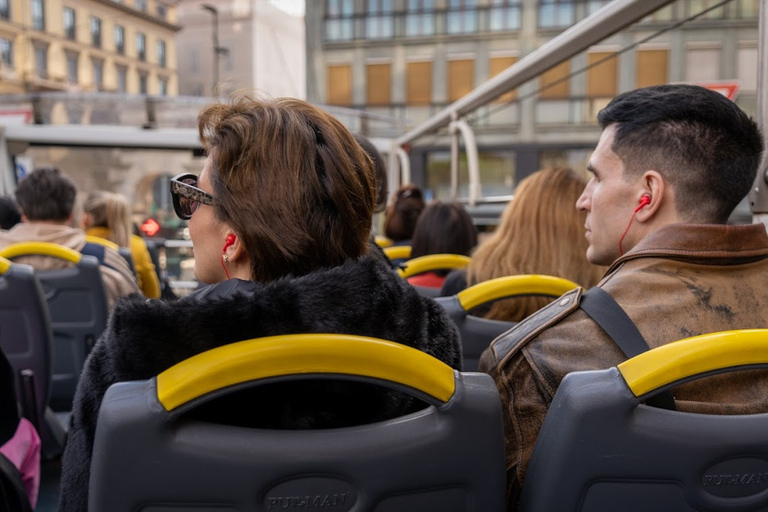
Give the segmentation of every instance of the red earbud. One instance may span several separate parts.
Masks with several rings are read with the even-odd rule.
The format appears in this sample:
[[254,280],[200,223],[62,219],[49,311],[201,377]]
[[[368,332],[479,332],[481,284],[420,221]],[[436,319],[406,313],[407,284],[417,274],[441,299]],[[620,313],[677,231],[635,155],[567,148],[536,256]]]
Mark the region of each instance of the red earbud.
[[233,244],[236,240],[236,235],[234,234],[229,234],[226,238],[224,247],[223,248],[223,252],[225,252],[227,248]]
[[642,195],[639,201],[639,205],[637,209],[635,210],[637,211],[647,205],[651,202],[651,196],[647,194],[643,194],[645,195]]

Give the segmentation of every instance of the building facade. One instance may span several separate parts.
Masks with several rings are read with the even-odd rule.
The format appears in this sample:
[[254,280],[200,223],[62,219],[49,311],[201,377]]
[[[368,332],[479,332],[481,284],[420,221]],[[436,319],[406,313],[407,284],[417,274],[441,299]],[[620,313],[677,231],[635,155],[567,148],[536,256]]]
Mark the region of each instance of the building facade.
[[[308,100],[322,104],[337,105],[401,118],[413,126],[455,101],[607,3],[609,0],[319,0],[306,3]],[[759,0],[735,0],[670,30],[671,26],[720,3],[714,0],[678,0],[650,16],[505,95],[468,117],[478,138],[484,196],[509,194],[521,178],[545,166],[565,165],[582,170],[600,135],[595,115],[614,95],[639,87],[663,83],[686,82],[696,83],[737,82],[741,87],[735,102],[754,115],[756,107],[758,16]],[[447,197],[450,187],[448,138],[443,134],[417,140],[411,151],[412,179],[436,197]],[[378,133],[373,128],[369,135],[391,137],[403,134],[384,127]],[[465,178],[459,195],[467,195]]]
[[177,63],[175,35],[178,30],[174,3],[169,0],[0,0],[0,94],[18,94],[49,91],[76,92],[108,92],[163,96],[178,94]]
[[304,99],[306,95],[304,21],[303,17],[286,13],[267,0],[182,0],[178,5],[179,24],[184,28],[177,35],[178,47],[185,49],[179,60],[180,94],[194,96],[228,95],[235,91],[243,90],[272,97],[289,96]]

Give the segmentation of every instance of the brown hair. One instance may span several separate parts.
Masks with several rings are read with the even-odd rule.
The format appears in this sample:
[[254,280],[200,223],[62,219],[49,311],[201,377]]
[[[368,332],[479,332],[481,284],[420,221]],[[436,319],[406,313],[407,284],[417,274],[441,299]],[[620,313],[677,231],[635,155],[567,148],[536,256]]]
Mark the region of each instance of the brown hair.
[[200,137],[211,158],[211,178],[214,194],[221,203],[216,209],[218,218],[229,225],[240,238],[251,261],[252,280],[266,282],[288,275],[303,275],[319,268],[335,266],[366,254],[376,195],[375,174],[371,160],[344,126],[330,114],[304,101],[288,98],[257,100],[241,95],[230,104],[214,104],[201,111],[198,122]]
[[420,215],[425,207],[425,203],[421,189],[414,185],[411,184],[402,186],[394,193],[393,200],[387,209],[384,225],[384,235],[394,241],[399,241],[410,240],[413,236],[416,225]]
[[[586,256],[588,245],[584,235],[585,212],[576,211],[575,204],[586,184],[585,180],[569,169],[553,168],[536,172],[522,180],[515,191],[514,199],[506,207],[499,225],[491,237],[476,250],[468,267],[467,284],[471,285],[498,277],[525,274],[538,274],[558,276],[575,282],[586,287],[595,286],[606,269],[589,263]],[[541,297],[521,297],[495,302],[486,318],[510,321],[519,321],[551,302],[553,298]]]
[[413,235],[411,257],[414,258],[430,254],[459,254],[468,256],[477,243],[477,230],[470,216],[460,204],[453,202],[447,203],[436,201],[426,207],[419,218]]
[[91,216],[91,227],[104,227],[109,229],[109,234],[108,239],[122,247],[129,247],[132,230],[129,208],[128,203],[121,195],[104,191],[90,193],[83,205],[83,212]]

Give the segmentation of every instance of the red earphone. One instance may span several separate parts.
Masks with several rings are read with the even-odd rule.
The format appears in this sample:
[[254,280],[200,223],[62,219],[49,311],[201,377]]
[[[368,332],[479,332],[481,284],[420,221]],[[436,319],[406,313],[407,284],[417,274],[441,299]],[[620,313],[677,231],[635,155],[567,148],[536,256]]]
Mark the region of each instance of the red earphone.
[[635,216],[640,210],[651,202],[651,196],[648,194],[643,194],[639,200],[639,204],[636,208],[624,232],[621,236],[619,242],[619,252],[621,257],[623,255],[622,242],[628,231],[633,221]]
[[225,263],[228,259],[226,253],[226,249],[230,246],[235,243],[236,239],[237,238],[235,234],[228,234],[225,240],[225,244],[223,248],[223,252],[221,262],[223,268],[227,279],[230,279]]

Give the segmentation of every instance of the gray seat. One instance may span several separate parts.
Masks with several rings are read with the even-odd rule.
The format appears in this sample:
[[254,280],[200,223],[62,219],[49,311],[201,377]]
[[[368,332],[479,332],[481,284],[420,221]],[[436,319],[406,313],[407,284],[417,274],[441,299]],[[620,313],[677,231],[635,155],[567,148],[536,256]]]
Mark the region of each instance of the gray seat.
[[674,342],[646,352],[608,370],[572,373],[566,376],[556,393],[538,438],[524,481],[520,509],[525,512],[622,510],[627,511],[742,511],[768,510],[768,414],[742,415],[715,415],[695,414],[651,407],[641,402],[675,385],[708,375],[754,367],[765,368],[768,361],[768,329],[711,334]]
[[41,436],[43,457],[48,459],[59,455],[63,448],[65,433],[63,424],[57,420],[48,408],[52,375],[52,335],[48,309],[41,286],[31,266],[12,263],[0,257],[0,344],[12,367],[17,400],[23,414],[35,427]]
[[35,272],[41,284],[48,307],[53,338],[52,381],[49,404],[54,411],[70,411],[77,383],[87,355],[105,327],[108,314],[106,297],[97,258],[83,255],[71,249],[59,245],[40,242],[12,244],[1,251],[0,255],[10,259],[30,255],[41,255],[58,258],[73,264],[69,267],[53,270],[39,270]]
[[494,339],[514,326],[514,322],[487,319],[469,314],[473,309],[499,299],[532,295],[558,297],[564,293],[577,287],[576,283],[557,277],[541,275],[520,275],[493,279],[471,286],[454,296],[440,297],[436,300],[447,312],[459,329],[462,341],[463,353],[463,371],[477,371],[479,359],[482,353]]
[[[221,347],[191,358],[148,381],[125,382],[111,386],[101,404],[91,467],[89,509],[114,511],[155,510],[166,511],[308,509],[391,512],[462,511],[503,511],[505,491],[504,449],[500,403],[496,388],[488,375],[459,373],[425,353],[395,343],[355,336],[321,334],[280,336],[250,340]],[[426,409],[394,419],[370,424],[326,430],[276,430],[217,424],[194,416],[195,409],[231,392],[252,386],[296,379],[317,378],[321,376],[370,382],[414,394],[429,404]]]

